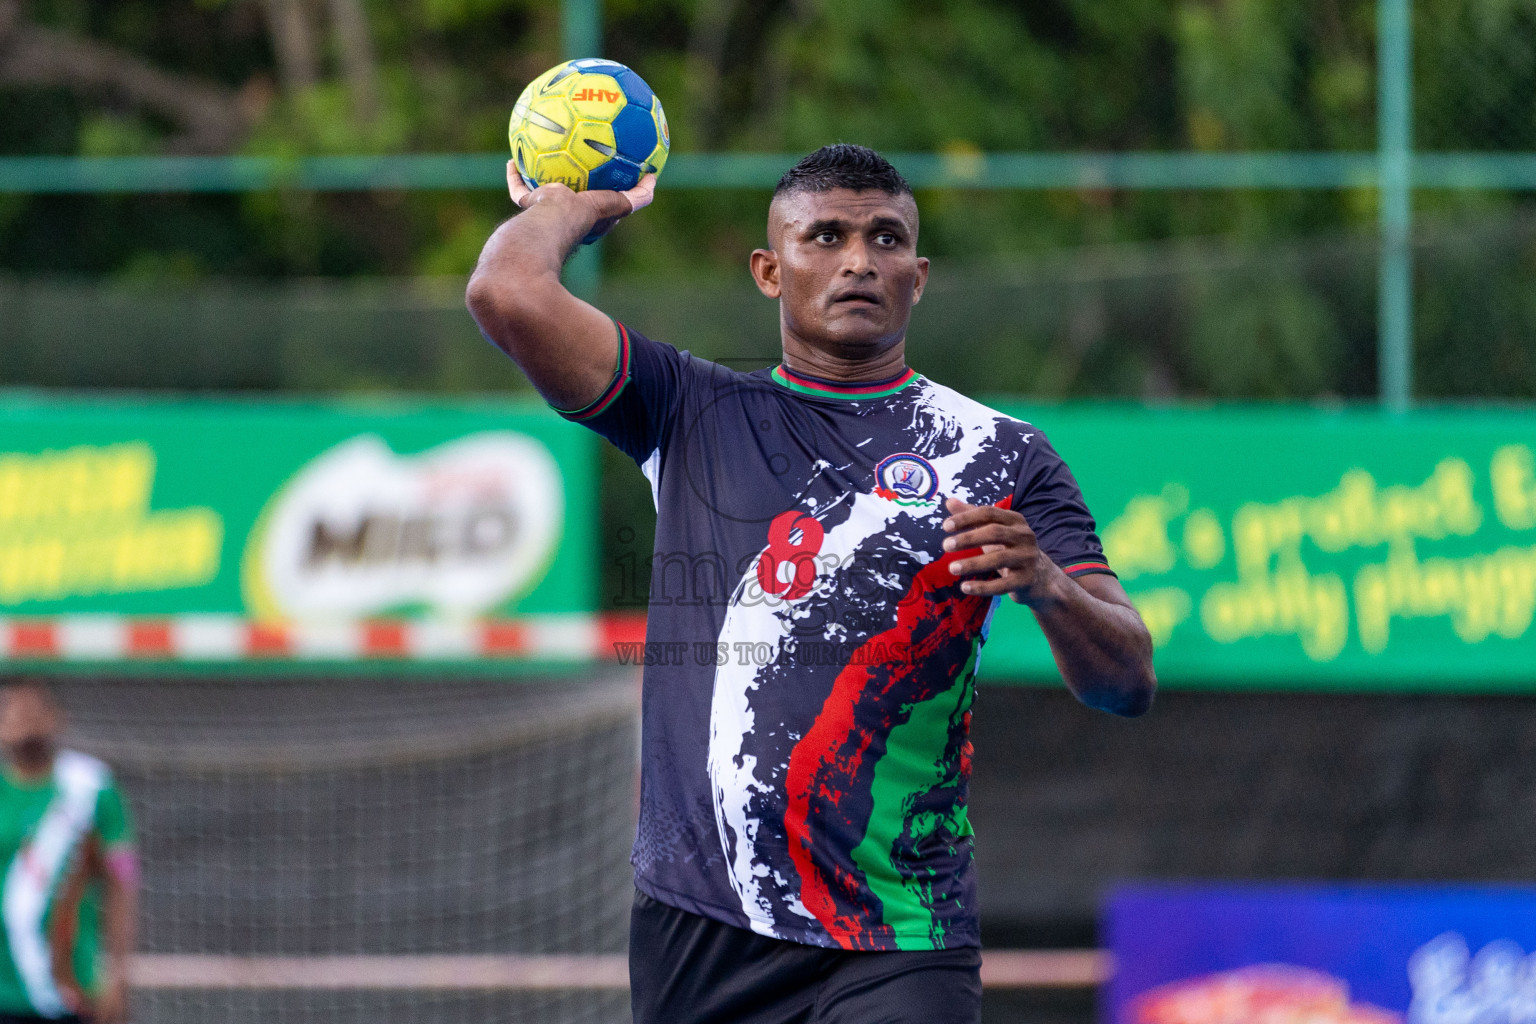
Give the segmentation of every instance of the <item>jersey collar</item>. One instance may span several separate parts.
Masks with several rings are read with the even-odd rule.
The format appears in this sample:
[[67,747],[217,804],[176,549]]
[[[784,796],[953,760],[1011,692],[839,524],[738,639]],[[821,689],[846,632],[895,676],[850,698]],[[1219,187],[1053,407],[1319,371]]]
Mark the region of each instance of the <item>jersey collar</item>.
[[906,368],[896,376],[882,381],[849,383],[829,381],[790,371],[781,363],[772,370],[772,379],[781,386],[798,393],[833,398],[856,399],[878,398],[895,394],[920,379],[920,375],[910,368]]

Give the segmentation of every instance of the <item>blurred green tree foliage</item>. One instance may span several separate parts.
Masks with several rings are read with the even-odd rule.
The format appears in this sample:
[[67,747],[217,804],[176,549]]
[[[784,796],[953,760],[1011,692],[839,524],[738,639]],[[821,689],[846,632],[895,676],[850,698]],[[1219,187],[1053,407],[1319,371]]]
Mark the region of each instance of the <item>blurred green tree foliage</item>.
[[[1374,145],[1374,4],[1366,0],[1120,0],[1033,0],[1026,4],[988,0],[611,0],[605,5],[607,52],[644,73],[667,102],[678,150],[806,150],[836,138],[893,150],[1362,150]],[[547,0],[0,0],[0,152],[111,154],[169,151],[237,151],[275,154],[494,150],[503,146],[507,107],[524,82],[558,59],[559,8]],[[215,274],[463,273],[504,205],[496,195],[375,196],[34,200],[0,209],[0,265],[17,270],[133,271],[160,265]],[[1369,194],[998,194],[936,195],[929,203],[928,243],[938,255],[991,256],[1062,244],[1212,234],[1258,237],[1371,223],[1374,198]],[[1418,106],[1426,140],[1472,149],[1535,144],[1536,0],[1419,0]],[[696,192],[665,197],[653,215],[614,241],[617,268],[641,271],[708,268],[739,257],[757,233],[761,196]],[[145,262],[145,250],[175,251],[177,259]]]
[[[990,0],[613,0],[605,5],[607,53],[639,69],[665,97],[678,150],[807,150],[835,138],[893,150],[1214,149],[1359,149],[1372,145],[1372,4],[1358,0],[1121,0],[1032,0],[1028,5]],[[111,154],[187,150],[286,154],[494,150],[503,146],[507,109],[524,82],[558,59],[558,6],[544,0],[0,0],[0,104],[0,152]],[[164,265],[216,274],[460,273],[505,205],[495,195],[341,196],[262,195],[244,198],[33,199],[7,211],[0,263],[15,270],[133,271]],[[1235,231],[1259,235],[1369,220],[1370,197],[1057,194],[937,195],[929,205],[929,245],[940,255],[990,256],[1043,245]],[[667,197],[642,226],[614,240],[618,268],[642,271],[713,267],[723,254],[736,262],[760,229],[761,196],[695,192]],[[203,100],[199,108],[171,103],[143,81],[148,74]],[[1519,23],[1536,0],[1501,0],[1505,22]],[[178,254],[169,264],[143,259],[154,249]],[[68,58],[88,46],[101,68]]]
[[[607,0],[605,53],[638,69],[665,99],[676,150],[802,151],[839,139],[894,151],[1097,150],[1370,150],[1374,145],[1375,4],[1367,0],[948,0]],[[936,259],[935,300],[924,307],[935,336],[965,335],[1018,364],[995,385],[1047,394],[1368,395],[1374,390],[1373,191],[1133,192],[1088,189],[1050,192],[935,192],[922,195],[924,250]],[[559,56],[559,6],[551,0],[0,0],[0,154],[228,152],[275,154],[500,150],[511,98]],[[464,275],[508,203],[496,191],[342,194],[281,191],[237,196],[0,196],[0,273],[105,275],[129,284],[185,286],[200,279]],[[1416,0],[1415,124],[1421,146],[1459,149],[1536,148],[1536,0]],[[657,204],[611,237],[606,260],[617,279],[742,281],[746,255],[761,239],[765,195],[756,191],[667,191],[665,175]],[[1467,266],[1465,246],[1427,265],[1461,268],[1420,284],[1427,329],[1456,331],[1451,295],[1489,273]],[[998,295],[1071,294],[1070,309],[976,315],[974,294],[942,289],[993,279]],[[1423,349],[1472,389],[1510,387],[1498,366],[1458,357],[1456,337],[1423,336]],[[1444,218],[1478,212],[1508,219],[1508,195],[1420,195],[1421,210]],[[1482,252],[1513,252],[1494,291],[1529,295],[1524,232]],[[1066,248],[1111,275],[1128,262],[1144,267],[1129,278],[1078,279],[1039,264]],[[1524,313],[1481,317],[1499,335],[1488,351],[1519,351]],[[1180,240],[1199,240],[1201,273],[1176,274]],[[1326,260],[1293,251],[1293,240],[1323,239]]]

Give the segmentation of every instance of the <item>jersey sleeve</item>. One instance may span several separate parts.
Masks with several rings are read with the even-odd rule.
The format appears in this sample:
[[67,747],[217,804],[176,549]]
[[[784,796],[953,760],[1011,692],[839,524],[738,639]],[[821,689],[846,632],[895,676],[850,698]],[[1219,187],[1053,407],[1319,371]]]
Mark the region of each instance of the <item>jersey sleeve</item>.
[[1079,485],[1067,465],[1043,433],[1029,426],[1022,436],[1024,452],[1019,477],[1012,495],[1010,507],[1022,513],[1036,535],[1040,549],[1069,575],[1074,577],[1098,573],[1115,575],[1106,560],[1095,522],[1087,507]]
[[108,850],[115,848],[133,845],[135,840],[131,814],[118,786],[112,780],[101,790],[97,801],[94,828],[103,849]]
[[594,402],[578,410],[556,410],[562,417],[590,428],[614,444],[636,461],[643,464],[664,442],[667,430],[675,415],[680,400],[687,356],[668,345],[650,340],[615,321],[619,342],[619,354],[614,376],[607,388]]

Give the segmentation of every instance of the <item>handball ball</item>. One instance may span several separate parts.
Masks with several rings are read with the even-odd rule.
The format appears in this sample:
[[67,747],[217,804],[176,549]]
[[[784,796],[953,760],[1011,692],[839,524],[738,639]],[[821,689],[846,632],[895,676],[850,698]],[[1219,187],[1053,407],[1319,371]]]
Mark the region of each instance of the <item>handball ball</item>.
[[669,152],[669,132],[661,103],[641,77],[624,65],[596,57],[564,62],[534,79],[516,101],[509,126],[509,139],[516,168],[529,189],[558,181],[577,191],[592,189],[626,190],[633,187],[643,174],[662,171]]

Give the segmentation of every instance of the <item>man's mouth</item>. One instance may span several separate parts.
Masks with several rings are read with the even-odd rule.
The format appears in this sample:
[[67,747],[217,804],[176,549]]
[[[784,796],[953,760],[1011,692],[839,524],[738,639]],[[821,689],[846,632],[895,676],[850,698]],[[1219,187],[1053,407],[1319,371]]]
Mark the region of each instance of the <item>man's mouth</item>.
[[32,763],[44,760],[52,753],[52,742],[49,736],[42,735],[29,735],[16,738],[7,745],[9,753],[15,760]]
[[836,294],[833,299],[833,304],[844,303],[856,305],[878,306],[882,304],[880,296],[873,290],[851,289]]

